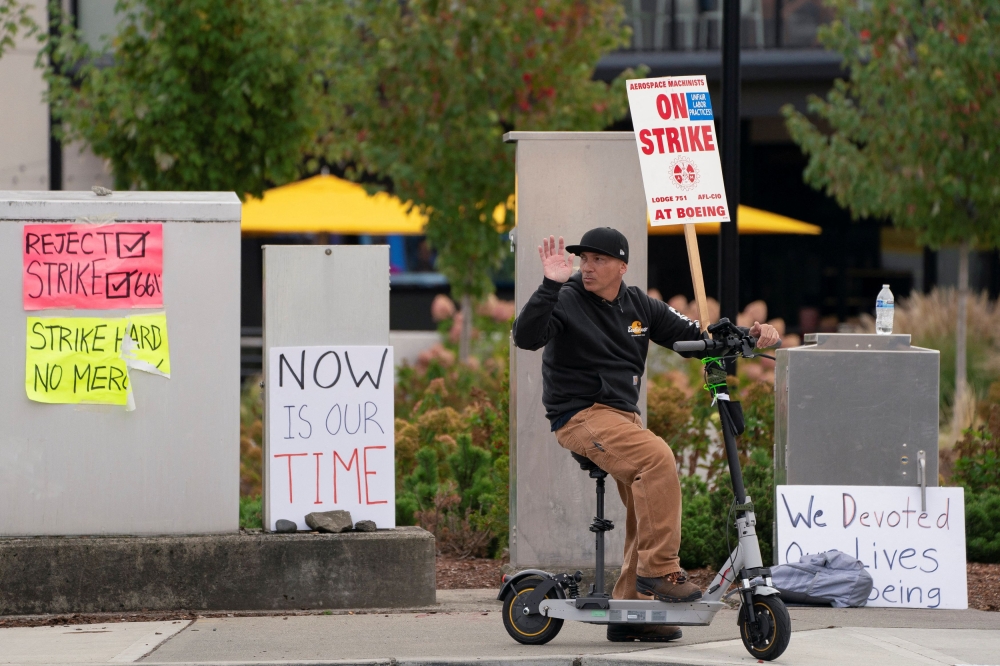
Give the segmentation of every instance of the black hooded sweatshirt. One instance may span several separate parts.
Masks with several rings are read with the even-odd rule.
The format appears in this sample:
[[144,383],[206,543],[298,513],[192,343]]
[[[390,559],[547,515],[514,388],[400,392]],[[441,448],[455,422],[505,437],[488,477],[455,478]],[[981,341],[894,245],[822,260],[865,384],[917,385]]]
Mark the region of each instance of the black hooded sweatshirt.
[[[650,340],[669,349],[675,341],[697,340],[702,338],[698,324],[659,300],[651,299],[640,289],[622,284],[615,300],[609,301],[584,289],[581,273],[575,272],[565,284],[546,278],[530,298],[513,324],[513,341],[520,349],[535,350],[544,347],[542,358],[543,400],[547,416],[555,430],[577,412],[598,403],[621,410],[640,413],[637,403]],[[686,353],[682,356],[696,357],[702,354]]]

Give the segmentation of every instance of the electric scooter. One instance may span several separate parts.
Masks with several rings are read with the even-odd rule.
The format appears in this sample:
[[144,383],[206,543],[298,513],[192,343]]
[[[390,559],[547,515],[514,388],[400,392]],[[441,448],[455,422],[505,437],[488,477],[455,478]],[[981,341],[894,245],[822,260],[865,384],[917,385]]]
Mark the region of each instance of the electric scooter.
[[730,515],[734,512],[738,539],[736,547],[701,599],[687,603],[670,603],[652,600],[617,600],[604,593],[604,533],[615,527],[604,515],[605,471],[585,457],[572,453],[574,458],[597,484],[597,514],[589,529],[596,534],[595,580],[586,596],[580,596],[581,572],[555,574],[530,568],[505,577],[498,597],[503,603],[503,623],[510,636],[519,643],[533,645],[546,644],[558,634],[565,619],[595,624],[635,623],[691,626],[708,626],[718,611],[725,607],[723,599],[732,584],[736,584],[740,603],[738,623],[743,644],[754,658],[769,661],[781,656],[789,643],[791,628],[789,614],[772,583],[770,569],[763,565],[755,529],[756,522],[751,498],[746,495],[735,437],[744,431],[741,403],[730,400],[727,383],[726,361],[737,358],[774,357],[754,353],[756,341],[745,328],[736,326],[725,317],[707,328],[713,339],[677,342],[672,346],[677,352],[717,351],[719,355],[703,358],[707,389],[717,405],[734,494]]

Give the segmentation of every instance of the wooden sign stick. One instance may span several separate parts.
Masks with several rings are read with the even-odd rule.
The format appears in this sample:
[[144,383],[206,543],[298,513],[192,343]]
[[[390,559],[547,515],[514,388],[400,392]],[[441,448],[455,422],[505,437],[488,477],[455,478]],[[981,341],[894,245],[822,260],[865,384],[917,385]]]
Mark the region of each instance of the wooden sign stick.
[[684,224],[684,232],[696,303],[698,309],[700,326],[702,331],[706,330],[710,322],[699,249],[694,224]]

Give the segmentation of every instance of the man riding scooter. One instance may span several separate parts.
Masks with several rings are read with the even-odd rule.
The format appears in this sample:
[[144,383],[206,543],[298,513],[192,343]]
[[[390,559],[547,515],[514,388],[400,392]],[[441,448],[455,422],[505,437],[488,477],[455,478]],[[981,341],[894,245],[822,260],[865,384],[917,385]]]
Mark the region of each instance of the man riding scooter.
[[[681,533],[681,491],[674,456],[667,442],[643,427],[637,403],[650,340],[669,349],[674,342],[702,339],[699,325],[636,287],[627,287],[622,280],[628,269],[629,251],[626,237],[614,228],[602,227],[585,232],[579,244],[564,247],[563,238],[549,237],[538,247],[544,278],[513,324],[513,342],[522,349],[543,349],[543,404],[559,445],[587,458],[614,478],[627,512],[623,567],[613,593],[613,599],[639,599],[646,595],[665,602],[690,602],[702,598],[702,591],[688,580],[678,561]],[[610,641],[671,641],[682,637],[679,626],[608,624],[607,636]],[[750,331],[760,349],[777,344],[781,340],[773,326],[755,322]],[[580,256],[580,272],[573,271],[573,254]],[[705,353],[687,353],[683,356],[701,356]]]

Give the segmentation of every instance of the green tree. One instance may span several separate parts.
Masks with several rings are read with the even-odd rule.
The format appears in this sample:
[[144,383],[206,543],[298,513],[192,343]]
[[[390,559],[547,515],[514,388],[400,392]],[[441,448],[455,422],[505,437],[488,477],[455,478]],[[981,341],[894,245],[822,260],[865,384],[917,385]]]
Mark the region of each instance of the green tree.
[[8,50],[14,47],[17,34],[23,30],[27,35],[31,35],[38,27],[32,19],[28,12],[29,6],[18,0],[0,0],[0,58]]
[[[611,85],[592,79],[594,68],[601,56],[627,43],[620,0],[410,0],[406,2],[359,0],[329,9],[340,32],[326,53],[325,77],[330,85],[324,157],[346,166],[349,177],[373,174],[390,181],[395,194],[421,208],[429,217],[427,236],[438,253],[437,268],[448,278],[455,296],[461,300],[464,326],[460,357],[468,355],[468,325],[472,318],[471,303],[492,291],[491,273],[500,265],[504,249],[499,233],[513,223],[509,198],[514,191],[513,148],[503,144],[502,135],[509,130],[599,130],[627,113],[623,74]],[[502,215],[493,216],[498,204],[505,204]]]
[[1000,80],[996,63],[1000,50],[1000,2],[994,0],[829,0],[838,18],[819,32],[821,44],[843,55],[850,78],[838,81],[825,99],[811,98],[808,109],[833,130],[827,134],[790,106],[783,108],[791,135],[809,157],[804,179],[816,189],[824,189],[855,216],[890,217],[896,225],[919,230],[921,242],[934,246],[959,242],[960,258],[956,361],[955,433],[957,437],[966,387],[965,323],[968,288],[968,256],[970,245],[992,249],[1000,243]]
[[54,112],[65,125],[64,140],[84,139],[95,154],[111,161],[116,187],[161,190],[234,190],[241,198],[248,193],[258,196],[268,187],[294,179],[316,127],[315,90],[309,72],[310,32],[302,26],[307,17],[305,4],[275,0],[120,0],[116,9],[123,19],[109,45],[114,64],[98,67],[97,54],[86,46],[64,16],[57,35],[51,41],[47,75]]

